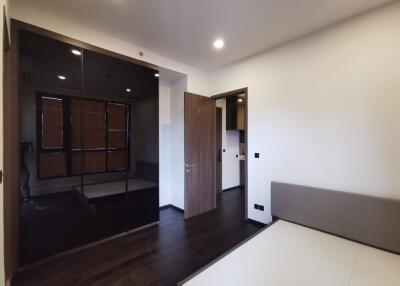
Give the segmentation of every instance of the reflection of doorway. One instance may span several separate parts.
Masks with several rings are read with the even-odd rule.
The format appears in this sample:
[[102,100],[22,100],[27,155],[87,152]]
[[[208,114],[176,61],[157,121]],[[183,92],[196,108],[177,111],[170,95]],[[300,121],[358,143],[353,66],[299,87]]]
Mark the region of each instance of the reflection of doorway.
[[222,190],[222,113],[223,109],[220,107],[216,107],[216,152],[217,156],[216,165],[216,192],[221,194]]
[[[216,187],[217,193],[232,190],[240,190],[245,198],[245,209],[246,207],[245,217],[247,220],[247,88],[245,88],[221,94],[216,95],[212,97],[216,102],[217,109],[216,114],[216,138]],[[221,113],[221,122],[218,122],[219,113]],[[217,142],[221,137],[221,143]]]

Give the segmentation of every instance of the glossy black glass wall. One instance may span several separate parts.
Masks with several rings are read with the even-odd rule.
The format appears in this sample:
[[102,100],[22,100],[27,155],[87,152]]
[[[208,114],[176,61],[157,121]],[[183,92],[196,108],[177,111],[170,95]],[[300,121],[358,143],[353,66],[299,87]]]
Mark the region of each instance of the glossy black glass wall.
[[19,35],[19,93],[21,105],[21,147],[20,255],[22,264],[28,264],[52,255],[122,233],[158,221],[158,79],[155,70],[61,42],[27,31],[21,31]]

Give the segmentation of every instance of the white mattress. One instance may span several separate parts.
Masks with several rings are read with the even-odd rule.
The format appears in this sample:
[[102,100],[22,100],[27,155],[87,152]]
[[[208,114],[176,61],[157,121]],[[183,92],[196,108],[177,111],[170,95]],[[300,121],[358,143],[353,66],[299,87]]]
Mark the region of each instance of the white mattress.
[[[92,199],[97,198],[124,193],[126,189],[125,190],[126,183],[124,179],[120,181],[109,182],[103,183],[93,184],[84,186],[84,196],[88,199]],[[128,180],[128,191],[132,191],[144,189],[159,186],[155,183],[150,181],[134,178]],[[74,188],[78,191],[81,191],[81,187]]]
[[400,286],[400,256],[337,237],[284,221],[279,221],[262,232],[182,285],[186,286],[241,285],[289,286],[287,285],[307,286]]

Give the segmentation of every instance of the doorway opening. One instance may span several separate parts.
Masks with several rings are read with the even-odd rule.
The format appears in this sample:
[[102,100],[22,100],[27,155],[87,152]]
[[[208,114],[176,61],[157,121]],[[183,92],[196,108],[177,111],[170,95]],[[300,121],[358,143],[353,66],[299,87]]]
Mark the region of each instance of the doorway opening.
[[[184,215],[186,219],[214,210],[217,206],[217,201],[223,191],[236,190],[242,194],[242,200],[245,204],[243,215],[246,221],[248,216],[247,201],[247,131],[247,88],[241,89],[209,97],[194,94],[186,92],[184,98],[184,126],[185,134],[184,138],[185,154],[185,175],[184,198],[185,202]],[[226,139],[229,132],[229,145]]]
[[247,106],[248,102],[247,97],[247,88],[236,90],[216,95],[212,97],[216,102],[216,144],[215,148],[216,152],[216,194],[233,190],[239,190],[243,193],[245,205],[245,219],[247,219],[247,141]]

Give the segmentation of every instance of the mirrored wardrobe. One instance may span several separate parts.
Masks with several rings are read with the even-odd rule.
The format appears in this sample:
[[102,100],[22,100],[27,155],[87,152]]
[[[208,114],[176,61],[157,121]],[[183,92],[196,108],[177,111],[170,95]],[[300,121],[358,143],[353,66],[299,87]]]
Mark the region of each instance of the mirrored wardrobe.
[[158,77],[157,70],[99,52],[75,46],[28,31],[20,30],[19,35],[19,56],[20,140],[20,265],[30,264],[48,257],[157,222],[159,218],[158,187]]

